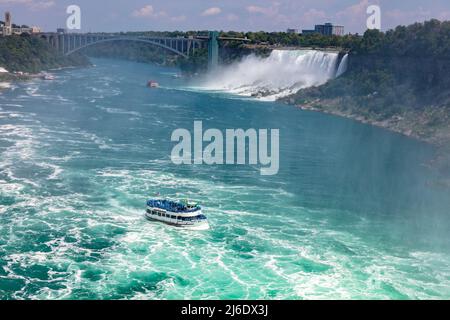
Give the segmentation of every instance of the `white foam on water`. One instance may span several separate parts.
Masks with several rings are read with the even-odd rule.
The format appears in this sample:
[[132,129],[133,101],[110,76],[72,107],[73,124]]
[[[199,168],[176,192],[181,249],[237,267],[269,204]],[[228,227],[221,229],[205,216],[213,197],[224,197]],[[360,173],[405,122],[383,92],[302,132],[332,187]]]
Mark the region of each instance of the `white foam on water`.
[[93,133],[90,133],[85,131],[81,131],[80,133],[83,138],[90,140],[95,143],[98,147],[100,149],[113,149],[113,147],[104,139],[100,137]]
[[5,104],[0,104],[1,106],[8,107],[21,108],[25,107],[23,105],[19,104],[13,104],[7,103]]
[[[53,279],[62,279],[66,289],[54,290],[44,289],[37,294],[40,298],[70,298],[73,291],[80,288],[87,289],[94,294],[105,297],[117,287],[133,283],[137,274],[161,273],[168,276],[155,284],[156,289],[133,293],[129,298],[136,299],[163,298],[182,298],[207,299],[223,297],[233,293],[242,298],[260,298],[275,289],[277,293],[269,297],[279,299],[298,298],[313,299],[370,297],[375,298],[390,298],[380,287],[384,281],[403,293],[413,298],[411,286],[431,286],[420,281],[406,280],[408,275],[395,272],[396,264],[409,262],[408,258],[398,259],[376,249],[361,247],[361,240],[348,233],[327,230],[327,225],[314,225],[314,221],[306,221],[299,216],[290,218],[277,228],[267,228],[272,222],[284,219],[275,214],[265,215],[258,212],[245,212],[227,208],[225,199],[230,199],[245,191],[248,196],[257,194],[260,189],[240,185],[228,186],[220,183],[149,170],[128,170],[109,168],[90,172],[85,175],[94,178],[90,181],[103,188],[103,194],[111,196],[101,211],[82,211],[75,209],[77,205],[88,201],[88,195],[78,195],[43,198],[30,203],[40,209],[43,218],[48,214],[63,216],[63,211],[78,212],[79,220],[86,223],[85,227],[74,227],[79,223],[71,217],[67,224],[72,225],[71,235],[80,241],[85,237],[87,229],[98,230],[116,226],[126,229],[125,233],[115,238],[115,246],[101,251],[102,259],[84,264],[74,264],[73,255],[98,253],[98,250],[80,247],[78,243],[68,243],[62,239],[47,243],[53,251],[38,253],[35,257],[32,252],[6,257],[12,266],[13,261],[25,267],[39,262],[75,266],[68,271],[69,275],[59,274],[52,275]],[[165,189],[176,193],[181,188],[188,191],[203,190],[202,198],[220,205],[206,209],[211,222],[218,222],[216,227],[224,233],[223,241],[210,242],[215,230],[203,233],[182,232],[166,225],[145,221],[142,211],[129,205],[130,201],[140,200],[147,191]],[[354,257],[326,249],[321,243],[327,237],[345,243],[358,253],[361,260],[368,259],[368,268],[353,261]],[[329,270],[319,271],[301,270],[295,263],[301,259],[329,266]],[[106,275],[96,282],[87,281],[83,275],[86,265],[102,271]],[[249,258],[244,262],[238,257],[239,252],[230,246],[236,241],[247,243],[252,250],[248,254]],[[421,260],[430,259],[429,266],[442,257],[438,255],[432,256],[421,253],[412,253],[420,266]],[[279,194],[279,201],[291,199],[290,195],[282,190],[266,188],[264,192],[273,192]],[[353,273],[357,269],[367,274],[368,280],[358,279]],[[280,230],[291,230],[293,237],[284,239],[280,236]],[[296,230],[308,230],[312,233],[305,237],[295,236]],[[182,288],[176,283],[175,276],[185,279],[188,284]],[[387,260],[374,261],[370,259],[385,255]],[[245,234],[236,234],[233,229],[238,227]],[[256,223],[254,219],[266,219],[266,223]],[[47,220],[55,228],[59,221]],[[425,293],[415,297],[430,298]],[[439,279],[446,283],[444,274]],[[253,214],[250,224],[248,214]],[[438,292],[445,293],[436,285]]]
[[[409,297],[422,299],[450,297],[448,254],[413,251],[397,256],[381,245],[357,236],[355,230],[339,231],[329,218],[344,213],[339,211],[328,212],[324,209],[311,210],[295,204],[298,195],[278,184],[272,186],[267,179],[262,185],[231,184],[221,181],[219,173],[211,171],[211,180],[170,171],[169,160],[160,159],[129,166],[127,161],[118,163],[111,159],[111,167],[91,169],[78,166],[77,159],[95,161],[95,153],[85,153],[101,146],[117,147],[105,134],[63,126],[0,125],[0,136],[11,144],[0,151],[0,197],[7,197],[8,205],[0,205],[0,214],[6,223],[0,224],[0,238],[12,249],[2,258],[6,263],[5,271],[10,279],[24,280],[25,286],[12,295],[18,299],[67,299],[80,298],[80,293],[89,293],[95,297],[143,299],[216,299],[233,297],[253,299],[370,298],[381,299],[392,298],[386,285]],[[144,220],[145,200],[157,192],[170,197],[189,197],[200,202],[213,228],[203,233],[183,231],[160,223]],[[38,178],[31,175],[25,180],[13,170],[21,165],[28,169],[36,167],[46,169]],[[41,280],[26,271],[37,264],[50,267],[47,280]],[[42,235],[47,250],[23,247],[24,236],[35,239]],[[358,222],[362,231],[372,220],[361,218]],[[85,276],[88,270],[101,273],[95,279]],[[59,146],[57,154],[51,154],[49,143]],[[332,246],[336,243],[349,250],[349,254]],[[159,274],[156,281],[146,279],[153,273]],[[104,241],[107,245],[95,247],[96,240]],[[417,272],[403,271],[407,267],[416,268]],[[129,292],[119,296],[119,288]],[[146,284],[136,290],[135,283]]]
[[10,89],[11,87],[11,83],[7,82],[0,82],[0,89]]
[[47,178],[47,180],[54,180],[59,178],[59,176],[63,171],[63,169],[59,166],[55,164],[51,163],[37,163],[35,164],[43,168],[50,169],[53,171]]
[[45,95],[38,93],[40,89],[39,87],[35,86],[31,86],[25,89],[25,90],[28,95],[32,97],[45,97]]
[[105,111],[108,113],[113,114],[132,115],[139,118],[140,116],[141,118],[141,113],[134,111],[130,111],[119,108],[105,107],[98,106],[100,107],[98,108]]

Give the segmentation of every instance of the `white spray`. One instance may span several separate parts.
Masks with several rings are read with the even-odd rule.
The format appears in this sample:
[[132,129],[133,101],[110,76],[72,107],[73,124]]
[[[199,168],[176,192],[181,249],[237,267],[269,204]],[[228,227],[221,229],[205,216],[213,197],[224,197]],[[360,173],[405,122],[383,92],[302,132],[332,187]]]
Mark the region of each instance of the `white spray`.
[[268,58],[263,58],[252,55],[247,56],[241,61],[230,66],[220,68],[214,73],[209,75],[202,87],[211,90],[225,91],[244,96],[251,96],[266,100],[275,100],[278,98],[292,94],[304,88],[321,85],[335,77],[338,58],[338,53],[312,50],[273,50]]

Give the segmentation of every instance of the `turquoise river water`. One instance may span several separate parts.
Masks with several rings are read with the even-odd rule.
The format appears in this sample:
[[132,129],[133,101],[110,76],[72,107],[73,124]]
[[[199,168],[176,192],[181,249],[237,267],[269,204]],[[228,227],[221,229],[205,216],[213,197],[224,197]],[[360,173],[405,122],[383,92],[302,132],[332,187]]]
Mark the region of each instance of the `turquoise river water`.
[[[17,84],[0,94],[0,299],[9,299],[396,299],[450,299],[450,191],[438,183],[443,175],[429,165],[436,153],[432,146],[381,129],[334,116],[298,110],[292,106],[241,98],[222,92],[194,90],[185,79],[174,77],[178,70],[122,61],[97,59],[93,68],[57,71],[55,81],[36,80]],[[177,166],[171,163],[170,154],[174,143],[170,141],[172,131],[178,128],[192,129],[194,120],[202,120],[204,128],[278,128],[280,132],[280,170],[276,176],[262,176],[255,165],[207,165]],[[200,202],[211,224],[210,231],[184,231],[160,223],[147,221],[143,216],[147,199],[157,193],[168,197],[191,198]],[[148,79],[156,79],[162,86],[158,89],[148,89],[145,85]]]

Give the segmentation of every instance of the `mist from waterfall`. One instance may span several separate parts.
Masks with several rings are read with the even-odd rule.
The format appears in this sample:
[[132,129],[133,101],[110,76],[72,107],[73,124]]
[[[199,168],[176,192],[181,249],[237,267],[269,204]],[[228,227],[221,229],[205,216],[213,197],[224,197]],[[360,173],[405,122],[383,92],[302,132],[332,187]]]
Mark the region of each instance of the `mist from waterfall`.
[[253,54],[246,57],[240,61],[229,66],[219,68],[215,72],[208,74],[201,85],[204,89],[222,91],[244,96],[254,97],[270,101],[292,94],[304,88],[321,85],[335,77],[338,60],[338,53],[312,50],[273,50],[269,57],[259,57]]

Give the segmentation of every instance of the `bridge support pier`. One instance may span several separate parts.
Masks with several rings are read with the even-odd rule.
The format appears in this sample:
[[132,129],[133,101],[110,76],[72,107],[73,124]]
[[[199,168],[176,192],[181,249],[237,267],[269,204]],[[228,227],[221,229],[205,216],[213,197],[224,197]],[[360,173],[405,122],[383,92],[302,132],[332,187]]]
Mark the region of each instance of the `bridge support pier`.
[[215,69],[218,65],[219,58],[218,54],[219,48],[218,42],[219,32],[215,31],[210,31],[209,33],[208,46],[208,69],[211,70]]

